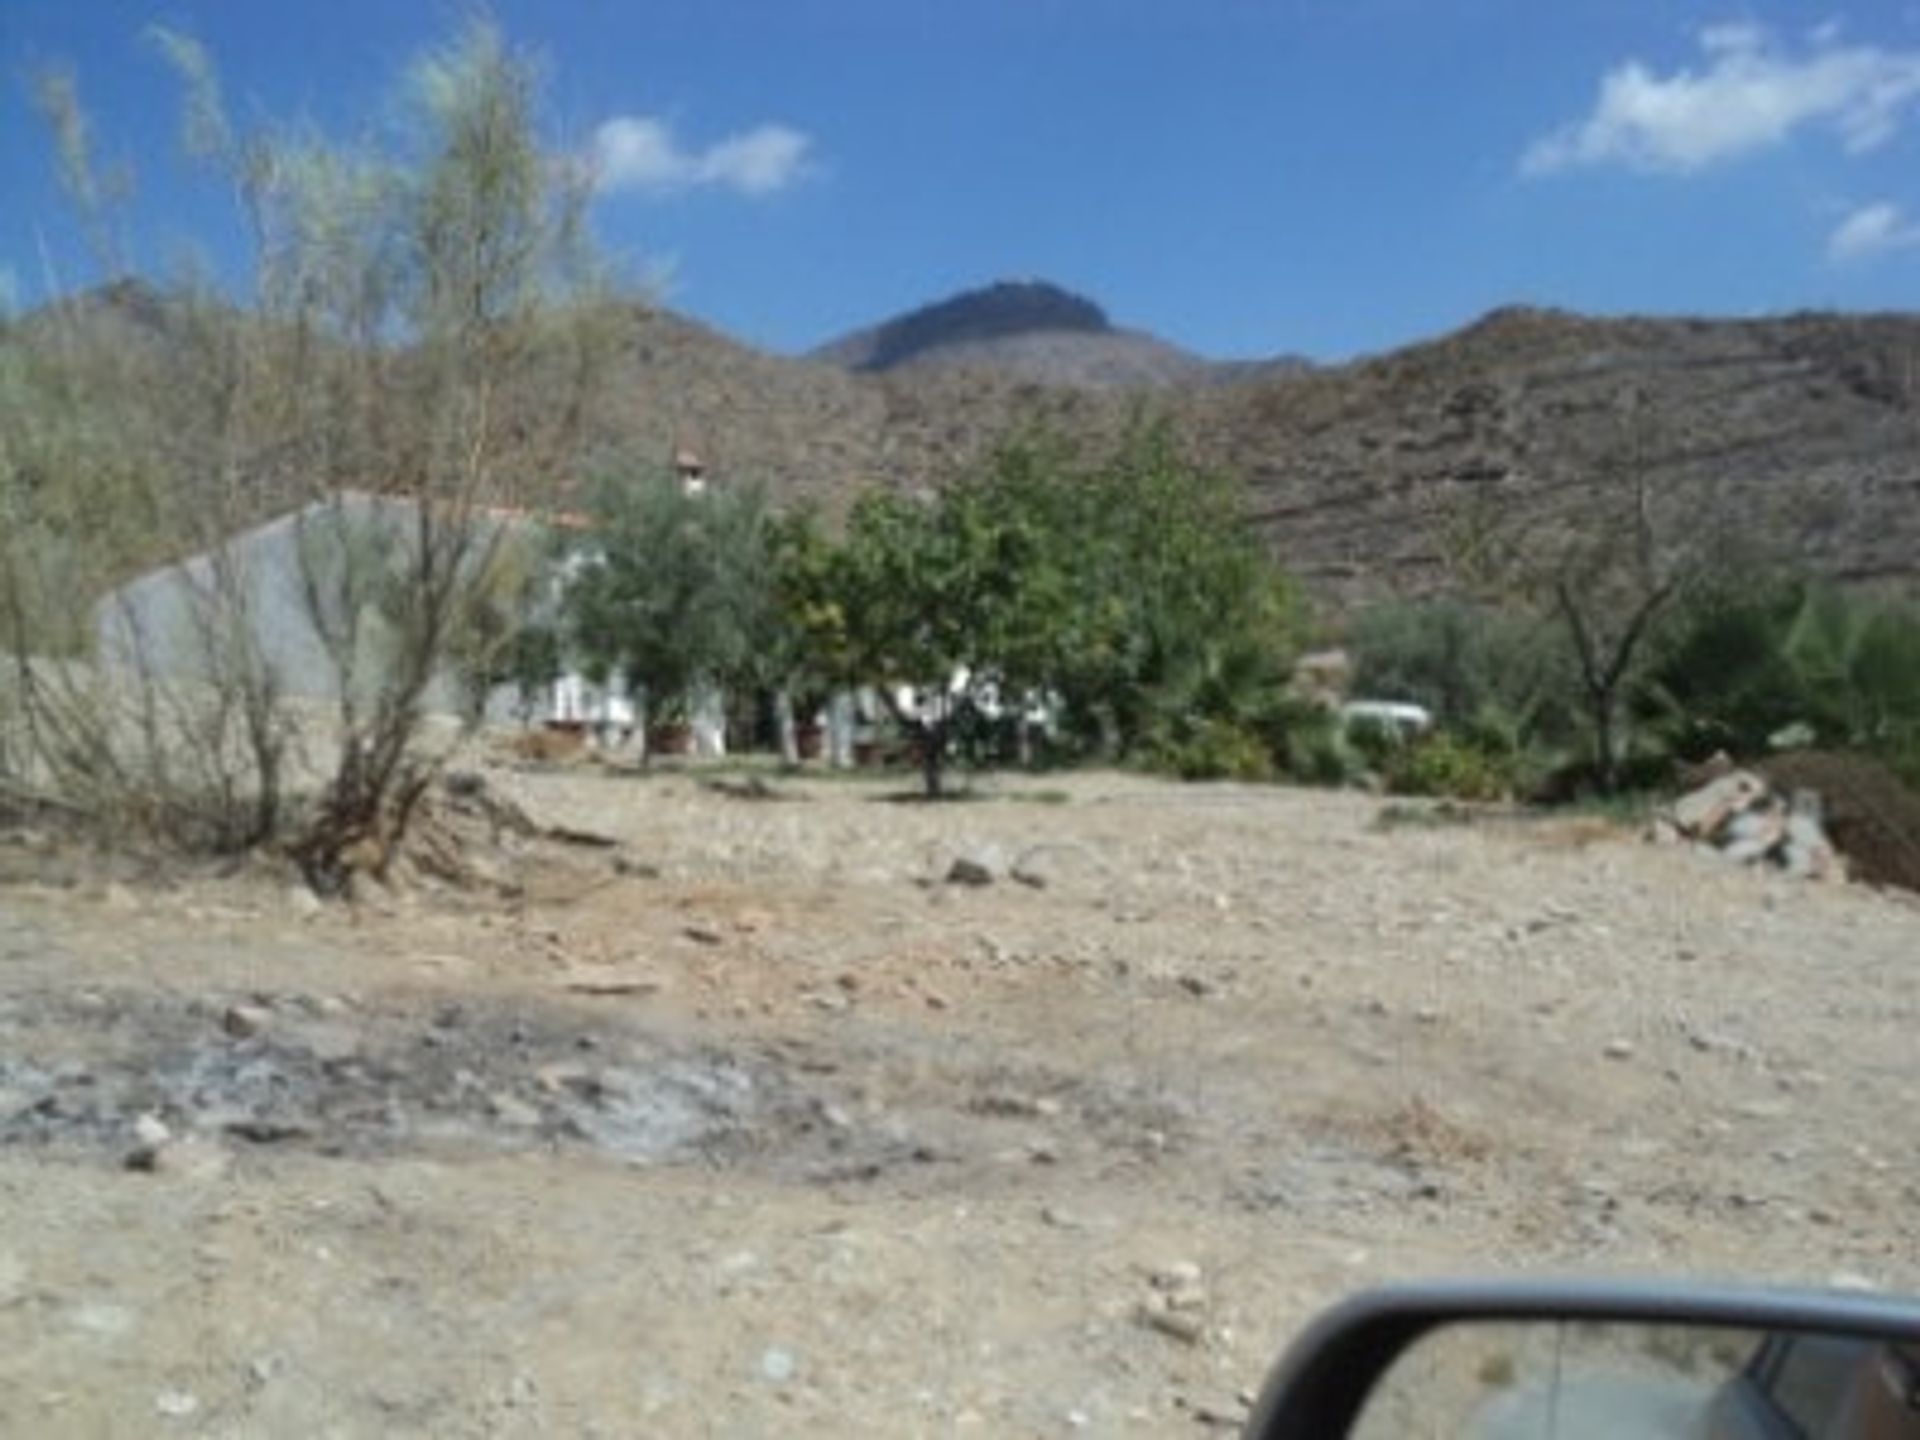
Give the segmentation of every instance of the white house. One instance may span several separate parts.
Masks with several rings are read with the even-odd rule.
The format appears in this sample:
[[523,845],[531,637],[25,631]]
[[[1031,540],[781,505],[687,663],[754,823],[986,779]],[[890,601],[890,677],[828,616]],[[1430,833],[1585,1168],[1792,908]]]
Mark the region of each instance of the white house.
[[[216,548],[148,573],[106,594],[93,610],[97,656],[106,665],[187,681],[212,675],[218,640],[214,626],[243,616],[283,696],[327,704],[339,700],[343,679],[372,686],[385,674],[376,657],[384,632],[374,601],[379,556],[404,555],[419,545],[420,511],[411,499],[344,491],[238,533]],[[609,741],[637,737],[644,724],[644,694],[634,694],[619,676],[599,686],[571,667],[532,705],[511,685],[498,686],[480,699],[480,714],[492,724],[517,720],[587,726]],[[542,545],[545,521],[530,512],[491,510],[476,514],[486,550],[501,544]],[[690,717],[697,755],[726,754],[724,700],[716,694],[697,698]],[[356,617],[333,614],[326,628],[336,635],[355,632],[361,653],[343,663],[314,620],[316,598],[329,614],[344,594],[363,594],[368,600]],[[429,711],[452,716],[472,713],[474,699],[451,667],[431,682],[424,701]],[[342,566],[362,566],[365,573],[348,580]]]

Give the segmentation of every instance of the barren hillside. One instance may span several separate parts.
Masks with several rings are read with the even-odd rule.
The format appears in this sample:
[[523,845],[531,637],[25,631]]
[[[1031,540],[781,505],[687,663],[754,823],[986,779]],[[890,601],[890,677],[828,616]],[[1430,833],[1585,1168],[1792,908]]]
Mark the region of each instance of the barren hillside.
[[[1098,309],[963,315],[958,329],[919,317],[903,330],[864,332],[831,351],[842,363],[767,355],[668,311],[632,305],[618,315],[619,353],[591,410],[592,444],[661,459],[681,445],[701,451],[717,475],[759,478],[778,491],[840,503],[864,487],[944,484],[1015,427],[1037,423],[1094,439],[1113,436],[1134,413],[1166,414],[1195,455],[1247,478],[1250,513],[1282,559],[1334,601],[1442,583],[1443,537],[1467,506],[1551,517],[1591,486],[1632,468],[1648,476],[1681,523],[1712,523],[1841,578],[1913,580],[1920,559],[1920,316],[1807,314],[1758,320],[1595,318],[1534,309],[1503,309],[1456,333],[1347,365],[1299,369],[1287,363],[1159,368],[1146,386],[1134,362],[1160,343],[1111,329]],[[119,287],[86,308],[90,325],[124,357],[119,336],[134,336],[140,365],[157,367],[147,406],[165,404],[167,311],[140,287]],[[1085,383],[1040,383],[1029,361],[1048,374],[1078,374]],[[520,402],[540,405],[537,376]]]

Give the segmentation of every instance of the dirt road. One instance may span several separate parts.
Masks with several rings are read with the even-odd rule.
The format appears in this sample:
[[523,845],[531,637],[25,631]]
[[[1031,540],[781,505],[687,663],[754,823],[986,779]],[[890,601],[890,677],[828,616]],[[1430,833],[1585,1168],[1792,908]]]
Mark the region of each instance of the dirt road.
[[[1912,1141],[1920,908],[1908,899],[1752,874],[1580,822],[1380,826],[1377,800],[1273,788],[1179,787],[1119,776],[998,780],[975,800],[939,807],[890,803],[868,783],[777,784],[773,801],[715,794],[690,776],[489,775],[544,822],[611,833],[622,843],[531,874],[519,901],[422,890],[319,910],[272,877],[120,879],[17,839],[0,855],[0,1243],[0,1434],[94,1436],[1028,1436],[1226,1433],[1275,1350],[1311,1310],[1368,1280],[1466,1270],[1671,1271],[1920,1289],[1920,1155]],[[949,881],[955,859],[974,861],[987,883]]]

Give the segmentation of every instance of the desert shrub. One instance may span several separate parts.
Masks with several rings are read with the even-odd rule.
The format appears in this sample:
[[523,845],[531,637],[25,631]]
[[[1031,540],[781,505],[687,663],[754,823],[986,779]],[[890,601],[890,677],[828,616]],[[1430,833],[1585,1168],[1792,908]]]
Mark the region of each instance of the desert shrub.
[[1475,801],[1495,801],[1511,798],[1516,789],[1516,769],[1513,756],[1474,743],[1470,739],[1449,731],[1440,731],[1411,744],[1393,756],[1386,770],[1387,785],[1391,793]]
[[1385,720],[1368,716],[1356,716],[1344,721],[1344,737],[1347,746],[1370,770],[1383,775],[1408,747],[1410,739],[1401,728]]
[[[209,56],[184,33],[152,32],[185,87],[189,150],[239,203],[247,244],[235,306],[226,288],[131,281],[96,174],[74,80],[54,69],[36,87],[62,173],[113,285],[50,306],[45,323],[0,345],[0,642],[18,722],[5,742],[0,787],[84,818],[104,837],[139,833],[198,850],[283,843],[318,891],[345,889],[356,870],[383,871],[449,750],[441,713],[448,681],[492,674],[511,632],[519,570],[497,515],[551,495],[577,461],[584,398],[608,351],[600,270],[585,228],[586,178],[546,149],[537,128],[536,66],[478,19],[407,70],[393,126],[341,143],[301,126],[230,122]],[[283,562],[256,568],[235,538],[272,515],[289,517],[294,542]],[[112,317],[130,306],[151,313],[166,342],[153,362]],[[315,794],[283,796],[293,751],[315,764]],[[137,586],[124,583],[182,555],[194,558]],[[296,678],[320,705],[290,700]],[[554,378],[527,402],[530,376]]]
[[1200,716],[1185,723],[1150,732],[1142,748],[1142,761],[1148,768],[1168,772],[1187,780],[1268,780],[1274,775],[1274,760],[1268,746],[1258,734],[1233,722]]
[[1336,786],[1357,783],[1369,770],[1369,759],[1353,744],[1340,716],[1321,704],[1296,696],[1282,696],[1262,710],[1256,729],[1278,772],[1297,783]]

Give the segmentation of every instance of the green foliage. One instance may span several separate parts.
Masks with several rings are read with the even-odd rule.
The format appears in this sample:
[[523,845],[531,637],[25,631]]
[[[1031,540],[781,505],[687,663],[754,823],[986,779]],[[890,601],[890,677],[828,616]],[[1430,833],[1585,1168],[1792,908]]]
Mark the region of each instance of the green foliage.
[[1869,752],[1900,768],[1913,766],[1920,751],[1920,612],[1900,600],[1800,582],[1748,589],[1729,586],[1705,598],[1686,614],[1679,638],[1642,697],[1642,707],[1680,754],[1692,759],[1722,748],[1738,756],[1756,756],[1795,730],[1814,746]]
[[1271,779],[1275,772],[1274,755],[1262,737],[1228,720],[1199,715],[1177,725],[1150,731],[1141,749],[1144,762],[1151,768],[1168,772],[1187,780],[1229,780],[1258,781]]
[[759,488],[743,485],[690,493],[673,476],[614,465],[596,479],[589,506],[591,525],[575,546],[579,572],[566,590],[564,606],[570,642],[587,664],[604,673],[622,672],[631,684],[643,687],[655,715],[679,714],[699,687],[749,688],[762,679],[778,610],[774,582],[778,527]]
[[1515,790],[1514,756],[1475,743],[1458,734],[1443,730],[1418,740],[1392,758],[1386,772],[1388,788],[1394,794],[1489,802],[1512,798]]
[[1050,631],[1045,683],[1062,703],[1065,725],[1085,749],[1126,756],[1147,742],[1160,747],[1185,723],[1217,720],[1250,731],[1284,686],[1304,626],[1301,602],[1244,519],[1244,492],[1236,481],[1183,460],[1166,425],[1141,420],[1106,454],[1085,461],[1060,441],[1039,434],[1004,446],[982,483],[998,513],[1024,516],[1045,538],[1043,572],[1034,590],[1048,611]]
[[1484,727],[1515,736],[1564,735],[1573,723],[1565,692],[1569,678],[1548,627],[1526,614],[1466,600],[1446,597],[1423,601],[1389,603],[1373,607],[1357,619],[1347,640],[1355,662],[1355,691],[1370,699],[1401,701],[1424,705],[1442,728]]
[[872,494],[855,504],[842,546],[802,567],[794,587],[813,653],[844,680],[948,696],[931,714],[901,718],[927,758],[930,789],[948,743],[972,734],[989,690],[1009,707],[1038,692],[1056,701],[1066,735],[1083,750],[1134,756],[1178,771],[1247,774],[1271,769],[1260,723],[1281,693],[1300,628],[1300,605],[1244,521],[1236,485],[1181,461],[1164,427],[1140,424],[1112,452],[1088,461],[1058,439],[1032,434],[1003,445],[981,472],[930,498]]
[[1045,597],[1044,536],[1027,514],[998,512],[983,487],[958,486],[927,499],[882,492],[861,497],[849,517],[844,542],[828,555],[802,557],[790,568],[814,652],[826,670],[851,683],[874,683],[891,706],[899,689],[918,690],[929,702],[913,711],[896,705],[896,719],[915,739],[929,796],[940,794],[948,744],[975,716],[989,691],[1015,700],[1043,678],[1052,635]]

